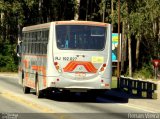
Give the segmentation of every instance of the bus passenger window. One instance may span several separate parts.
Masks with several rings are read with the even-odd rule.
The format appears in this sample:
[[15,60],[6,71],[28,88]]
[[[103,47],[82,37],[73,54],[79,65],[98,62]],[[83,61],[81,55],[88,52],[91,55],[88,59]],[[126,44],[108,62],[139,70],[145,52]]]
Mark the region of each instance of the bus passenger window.
[[66,41],[65,39],[65,48],[68,48],[68,44],[69,44],[67,39]]
[[63,44],[61,39],[57,39],[57,47],[60,48],[64,48],[64,44]]

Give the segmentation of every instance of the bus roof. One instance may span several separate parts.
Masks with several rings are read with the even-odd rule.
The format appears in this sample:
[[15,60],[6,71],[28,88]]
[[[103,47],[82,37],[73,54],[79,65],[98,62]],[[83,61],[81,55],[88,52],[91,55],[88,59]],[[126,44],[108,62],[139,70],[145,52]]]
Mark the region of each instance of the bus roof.
[[22,31],[29,31],[41,29],[49,28],[51,24],[51,23],[55,23],[57,25],[87,25],[96,26],[100,26],[105,27],[109,25],[108,23],[99,22],[89,21],[78,21],[72,20],[70,21],[58,21],[52,22],[41,24],[35,25],[24,27]]
[[56,24],[59,25],[86,25],[99,26],[104,26],[104,27],[108,25],[109,24],[101,22],[87,21],[78,21],[72,20],[70,21],[57,21]]
[[24,26],[22,31],[29,31],[41,29],[49,28],[51,23],[50,21],[49,23],[47,23],[35,25],[25,27]]

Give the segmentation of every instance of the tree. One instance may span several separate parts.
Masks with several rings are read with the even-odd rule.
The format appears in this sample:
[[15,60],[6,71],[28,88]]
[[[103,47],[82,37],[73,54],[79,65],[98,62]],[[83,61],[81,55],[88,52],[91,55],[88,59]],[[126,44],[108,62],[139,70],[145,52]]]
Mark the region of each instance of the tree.
[[75,13],[74,20],[78,20],[79,18],[79,12],[80,4],[80,0],[76,0],[76,9]]

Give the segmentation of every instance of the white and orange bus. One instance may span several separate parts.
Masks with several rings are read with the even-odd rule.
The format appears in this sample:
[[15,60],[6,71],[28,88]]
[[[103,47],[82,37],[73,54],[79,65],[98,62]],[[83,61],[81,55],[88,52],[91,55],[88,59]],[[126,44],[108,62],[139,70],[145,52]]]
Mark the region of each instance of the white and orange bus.
[[57,89],[66,90],[73,92],[80,92],[92,90],[102,90],[111,88],[111,75],[112,71],[111,60],[111,25],[106,23],[95,22],[89,21],[58,21],[42,24],[32,26],[24,27],[22,31],[22,40],[19,46],[19,53],[20,57],[19,68],[19,82],[23,87],[24,93],[29,93],[31,88],[36,90],[36,96],[41,97],[46,90],[46,93],[48,88],[52,91]]

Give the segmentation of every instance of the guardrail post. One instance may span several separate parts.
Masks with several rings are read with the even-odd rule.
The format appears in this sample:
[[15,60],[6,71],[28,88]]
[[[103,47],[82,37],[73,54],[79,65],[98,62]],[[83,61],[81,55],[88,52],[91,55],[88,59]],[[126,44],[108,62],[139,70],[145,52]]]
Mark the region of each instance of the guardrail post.
[[122,90],[127,89],[127,91],[125,90],[128,94],[132,94],[134,93],[133,91],[134,89],[137,90],[137,96],[142,97],[143,92],[146,92],[146,98],[152,98],[156,96],[153,96],[153,94],[158,87],[156,86],[158,85],[152,82],[139,80],[135,80],[131,78],[129,78],[121,77],[120,83],[120,87]]
[[131,85],[133,85],[133,89],[137,89],[137,84],[136,86],[137,82],[136,80],[133,80],[133,84]]
[[126,78],[124,81],[124,88],[127,88],[128,83],[128,79]]
[[143,82],[142,85],[142,89],[143,91],[147,91],[147,82]]
[[157,90],[157,84],[153,84],[154,87],[153,88],[154,91]]
[[124,87],[124,80],[126,80],[122,77],[120,77],[120,89],[123,89]]
[[137,81],[137,95],[141,97],[142,97],[142,82],[138,80]]
[[132,80],[130,79],[128,79],[128,93],[131,94],[132,94]]
[[149,82],[147,84],[147,98],[152,98],[152,87],[153,83]]

